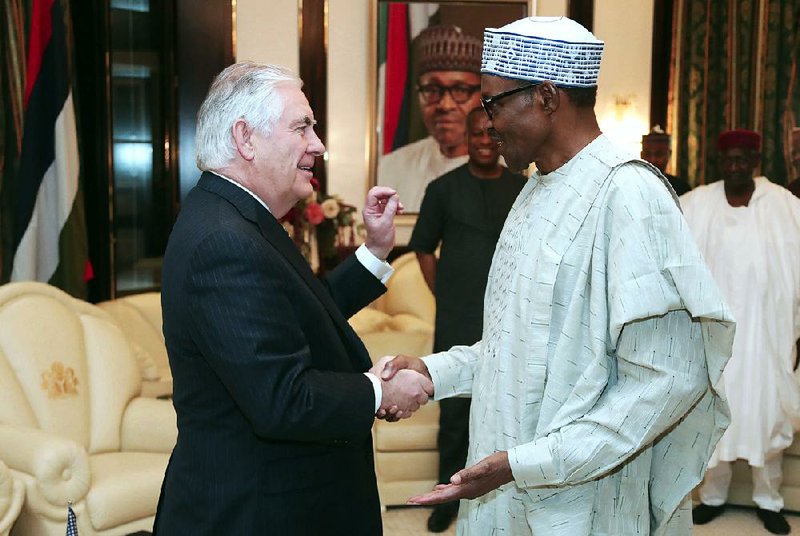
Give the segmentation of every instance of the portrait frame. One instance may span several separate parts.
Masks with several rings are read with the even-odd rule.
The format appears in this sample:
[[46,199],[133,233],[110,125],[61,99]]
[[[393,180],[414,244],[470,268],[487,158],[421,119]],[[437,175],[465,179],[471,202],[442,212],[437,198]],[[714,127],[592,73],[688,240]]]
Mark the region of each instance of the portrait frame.
[[[367,158],[369,185],[394,185],[380,177],[378,171],[380,159],[385,155],[427,137],[428,133],[422,121],[419,100],[416,89],[416,71],[412,48],[413,38],[424,28],[431,24],[457,25],[467,34],[482,40],[484,28],[498,27],[535,13],[535,0],[442,0],[434,1],[412,0],[371,0],[369,83],[368,94],[371,98],[367,134]],[[405,74],[404,101],[402,112],[395,106],[389,106],[399,118],[395,121],[404,125],[403,134],[405,138],[388,141],[385,137],[387,113],[386,100],[386,68],[392,49],[386,45],[388,12],[392,6],[405,6],[409,15],[408,26],[408,57]],[[417,198],[406,207],[406,214],[397,218],[398,227],[413,227],[419,207]],[[429,24],[424,24],[426,16]]]

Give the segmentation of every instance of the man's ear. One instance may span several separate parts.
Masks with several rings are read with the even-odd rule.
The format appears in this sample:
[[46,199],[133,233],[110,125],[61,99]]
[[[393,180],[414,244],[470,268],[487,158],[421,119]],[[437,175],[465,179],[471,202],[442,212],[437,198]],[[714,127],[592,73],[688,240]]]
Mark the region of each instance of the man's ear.
[[550,81],[545,81],[539,86],[538,91],[542,100],[542,104],[543,108],[546,113],[553,113],[559,108],[561,95],[557,87]]
[[255,150],[252,141],[253,132],[251,128],[245,120],[240,118],[232,126],[231,131],[237,151],[242,158],[247,161],[252,161],[255,157]]

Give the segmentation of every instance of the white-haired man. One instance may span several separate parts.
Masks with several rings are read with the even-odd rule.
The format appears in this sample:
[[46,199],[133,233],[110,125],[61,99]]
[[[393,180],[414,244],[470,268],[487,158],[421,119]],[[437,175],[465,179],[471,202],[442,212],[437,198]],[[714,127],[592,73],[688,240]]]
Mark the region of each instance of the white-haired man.
[[197,141],[198,167],[204,171],[196,187],[186,197],[170,238],[164,260],[162,289],[163,327],[172,371],[179,435],[164,480],[154,530],[157,535],[286,534],[381,534],[381,520],[372,457],[370,430],[378,408],[395,407],[407,414],[426,402],[431,383],[420,374],[407,376],[395,385],[367,372],[371,359],[345,319],[386,290],[381,280],[392,270],[384,261],[394,243],[394,216],[400,203],[392,188],[373,188],[368,194],[363,216],[368,231],[365,246],[328,276],[327,284],[318,281],[278,221],[299,200],[312,194],[311,167],[324,148],[314,129],[315,119],[295,74],[275,66],[243,63],[226,68],[215,80],[198,114]]
[[514,202],[496,248],[486,290],[482,341],[419,359],[401,356],[388,364],[384,377],[408,365],[432,377],[435,397],[471,396],[469,466],[427,495],[411,498],[411,503],[430,504],[462,498],[457,533],[474,536],[490,534],[568,536],[654,534],[688,534],[692,531],[689,493],[699,481],[712,450],[728,422],[726,405],[713,387],[731,353],[733,321],[686,226],[668,182],[654,167],[613,146],[600,130],[593,110],[603,42],[569,18],[532,18],[485,32],[482,69],[482,102],[491,121],[490,129],[510,170],[519,172],[535,161],[537,171]]

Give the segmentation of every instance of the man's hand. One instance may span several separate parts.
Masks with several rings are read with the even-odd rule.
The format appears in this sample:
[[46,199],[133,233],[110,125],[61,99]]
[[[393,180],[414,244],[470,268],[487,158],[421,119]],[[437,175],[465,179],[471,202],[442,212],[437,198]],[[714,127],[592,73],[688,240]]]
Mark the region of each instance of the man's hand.
[[382,392],[382,401],[377,417],[392,415],[392,421],[409,417],[423,405],[428,402],[429,398],[433,393],[433,385],[430,379],[415,371],[407,369],[397,372],[390,381],[381,380]]
[[[389,380],[399,371],[405,369],[410,369],[420,373],[429,379],[432,379],[426,365],[422,359],[400,354],[393,358],[387,359],[388,355],[384,357],[378,362],[382,365],[379,376],[382,380]],[[377,368],[377,364],[374,368]]]
[[395,234],[394,215],[403,212],[403,206],[393,188],[377,186],[370,189],[367,195],[365,207],[362,213],[367,235],[365,245],[375,257],[385,261],[393,247],[395,240]]
[[501,451],[488,456],[476,464],[460,471],[452,476],[449,484],[439,484],[429,493],[413,497],[408,500],[407,504],[418,505],[429,505],[443,503],[464,498],[473,499],[481,496],[513,480],[513,476],[508,459],[507,451]]
[[[431,380],[429,372],[424,362],[419,358],[403,355],[399,355],[393,358],[390,356],[384,356],[370,371],[374,373],[381,379],[387,381],[392,379],[398,371],[406,369],[414,370]],[[403,413],[398,411],[397,407],[388,406],[380,408],[376,415],[379,419],[384,419],[389,422],[395,422],[403,418]],[[433,394],[433,390],[431,390],[431,395]]]

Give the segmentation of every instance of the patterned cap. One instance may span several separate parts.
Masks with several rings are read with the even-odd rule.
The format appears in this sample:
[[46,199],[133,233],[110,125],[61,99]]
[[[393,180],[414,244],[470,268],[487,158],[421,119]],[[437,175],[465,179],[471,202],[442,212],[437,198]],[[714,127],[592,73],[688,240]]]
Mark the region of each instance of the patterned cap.
[[419,75],[430,71],[463,71],[480,73],[482,43],[480,39],[466,34],[457,26],[451,25],[449,26],[432,26],[425,29],[415,38],[414,43]]
[[737,129],[724,132],[718,137],[717,147],[719,151],[724,151],[728,149],[736,148],[743,149],[760,150],[761,144],[761,136],[756,132],[744,129]]
[[484,45],[481,73],[534,82],[551,81],[558,87],[596,87],[604,43],[581,25],[567,17],[527,17],[497,29],[487,28],[484,34]]

